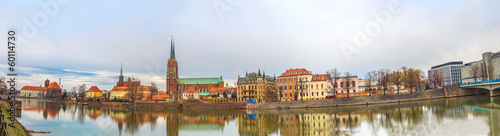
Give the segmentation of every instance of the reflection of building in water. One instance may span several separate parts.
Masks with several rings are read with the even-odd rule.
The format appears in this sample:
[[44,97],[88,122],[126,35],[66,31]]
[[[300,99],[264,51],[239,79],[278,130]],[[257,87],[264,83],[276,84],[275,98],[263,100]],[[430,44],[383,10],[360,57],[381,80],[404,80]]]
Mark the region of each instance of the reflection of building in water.
[[225,120],[222,118],[221,118],[214,116],[207,116],[203,115],[201,116],[197,116],[193,117],[185,116],[180,118],[179,121],[179,129],[182,130],[187,130],[194,131],[198,130],[202,131],[215,130],[219,131],[224,129],[225,125]]
[[215,114],[209,115],[211,114],[199,115],[190,115],[174,114],[170,114],[166,116],[167,131],[167,135],[170,136],[177,136],[179,133],[179,131],[205,131],[203,132],[215,130],[218,131],[222,131],[227,123],[234,118],[233,115],[223,114]]
[[167,136],[178,136],[179,130],[179,119],[178,114],[168,114],[166,118]]
[[279,123],[279,116],[277,115],[273,115],[268,114],[264,115],[258,115],[255,117],[247,117],[247,115],[238,115],[238,131],[240,135],[247,135],[256,136],[254,135],[261,136],[266,136],[272,133],[273,133],[277,132]]
[[43,116],[43,117],[45,120],[49,117],[51,117],[53,119],[55,119],[59,113],[60,109],[61,108],[59,104],[49,103],[41,101],[29,100],[24,100],[22,106],[22,110],[27,111],[35,111],[39,113],[42,112]]
[[92,120],[96,120],[102,113],[101,109],[97,108],[87,108],[85,111],[85,112],[90,119]]
[[353,128],[361,125],[361,115],[356,113],[338,113],[334,114],[318,113],[309,113],[307,114],[287,114],[281,115],[280,122],[280,135],[287,136],[305,135],[308,136],[322,136],[337,135],[350,134],[350,130]]
[[294,136],[299,135],[301,134],[303,130],[301,126],[300,128],[302,122],[303,121],[299,120],[299,115],[291,114],[283,114],[285,115],[281,115],[280,122],[280,135],[287,136]]

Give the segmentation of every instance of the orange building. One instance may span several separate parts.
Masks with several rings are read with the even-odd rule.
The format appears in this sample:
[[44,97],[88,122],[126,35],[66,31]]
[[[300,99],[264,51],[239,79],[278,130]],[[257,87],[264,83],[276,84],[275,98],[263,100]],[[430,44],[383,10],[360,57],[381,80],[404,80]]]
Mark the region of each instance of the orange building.
[[20,91],[19,97],[20,96],[28,97],[43,98],[60,98],[62,93],[62,90],[56,82],[49,83],[51,82],[47,79],[45,82],[45,87],[29,86],[24,86]]
[[[138,100],[144,100],[148,98],[149,98],[150,92],[151,94],[150,86],[141,85],[140,81],[132,81],[129,76],[129,78],[128,81],[123,81],[123,76],[122,71],[121,69],[119,80],[115,86],[109,92],[110,97],[109,95],[110,100],[119,99],[129,99],[133,97],[134,97]],[[132,96],[130,93],[132,88],[128,88],[130,87],[134,87],[135,89],[135,96]]]

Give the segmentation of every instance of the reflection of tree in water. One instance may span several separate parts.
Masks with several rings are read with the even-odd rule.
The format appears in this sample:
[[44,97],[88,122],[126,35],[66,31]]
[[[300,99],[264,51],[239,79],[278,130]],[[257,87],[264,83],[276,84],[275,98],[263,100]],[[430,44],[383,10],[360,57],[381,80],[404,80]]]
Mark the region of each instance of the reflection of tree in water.
[[413,132],[409,132],[415,129],[422,121],[423,117],[423,111],[421,107],[405,107],[403,108],[389,109],[383,110],[379,119],[379,121],[380,125],[386,129],[388,134],[391,135],[403,135],[410,134]]

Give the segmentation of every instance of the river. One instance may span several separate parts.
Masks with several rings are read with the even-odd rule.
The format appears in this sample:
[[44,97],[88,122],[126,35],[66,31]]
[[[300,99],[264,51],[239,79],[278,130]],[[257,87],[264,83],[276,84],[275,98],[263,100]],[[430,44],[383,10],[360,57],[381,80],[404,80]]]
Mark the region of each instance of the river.
[[130,135],[153,136],[163,135],[174,136],[180,135],[195,136],[206,136],[225,135],[229,136],[240,135],[281,135],[285,136],[306,135],[326,135],[376,135],[380,136],[391,135],[500,135],[500,97],[479,96],[473,96],[400,103],[363,106],[340,107],[308,109],[276,110],[260,110],[256,111],[244,110],[180,110],[158,111],[133,111],[120,108],[109,108],[55,103],[42,100],[28,99],[23,100],[21,116],[18,120],[29,130],[40,131],[52,131],[48,134],[36,133],[33,135],[75,136],[79,135],[94,136],[107,136]]

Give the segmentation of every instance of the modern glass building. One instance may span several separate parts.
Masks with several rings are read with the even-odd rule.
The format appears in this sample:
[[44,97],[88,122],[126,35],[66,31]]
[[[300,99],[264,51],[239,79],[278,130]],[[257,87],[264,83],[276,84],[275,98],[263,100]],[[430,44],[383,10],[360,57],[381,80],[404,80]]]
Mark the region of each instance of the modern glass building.
[[[429,74],[436,70],[441,70],[443,75],[442,74],[443,80],[443,86],[448,86],[461,83],[461,68],[465,67],[462,61],[453,61],[455,62],[450,62],[434,66],[428,71],[428,77],[432,76]],[[432,83],[430,85],[431,87],[434,86]]]

